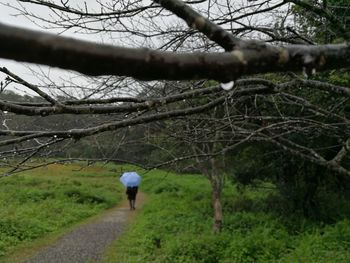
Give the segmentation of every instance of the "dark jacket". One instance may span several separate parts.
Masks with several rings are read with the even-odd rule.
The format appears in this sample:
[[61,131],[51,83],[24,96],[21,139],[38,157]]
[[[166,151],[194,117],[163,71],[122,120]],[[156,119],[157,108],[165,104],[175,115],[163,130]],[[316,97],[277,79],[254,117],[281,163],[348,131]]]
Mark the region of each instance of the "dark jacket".
[[134,187],[127,187],[126,192],[127,195],[129,200],[134,200],[136,199],[136,195],[138,191],[138,187],[136,186]]

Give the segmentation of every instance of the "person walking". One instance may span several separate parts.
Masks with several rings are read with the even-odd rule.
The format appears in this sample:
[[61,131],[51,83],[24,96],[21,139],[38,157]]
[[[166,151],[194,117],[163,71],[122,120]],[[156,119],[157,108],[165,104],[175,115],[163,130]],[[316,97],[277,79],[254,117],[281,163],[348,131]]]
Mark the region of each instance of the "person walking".
[[138,187],[136,186],[132,186],[134,187],[127,187],[126,191],[127,197],[129,201],[130,210],[135,210],[136,196],[138,191]]
[[136,197],[138,190],[139,185],[141,181],[141,177],[135,172],[125,172],[120,176],[120,180],[122,183],[126,188],[126,194],[129,201],[130,209],[131,210],[135,210]]

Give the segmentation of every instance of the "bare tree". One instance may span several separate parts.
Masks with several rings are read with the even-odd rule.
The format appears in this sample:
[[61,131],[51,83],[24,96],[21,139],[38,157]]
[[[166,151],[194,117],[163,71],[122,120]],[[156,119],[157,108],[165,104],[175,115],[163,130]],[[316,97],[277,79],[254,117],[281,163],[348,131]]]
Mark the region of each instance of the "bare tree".
[[[347,159],[347,147],[349,135],[348,122],[348,117],[343,115],[344,111],[342,104],[348,100],[341,99],[335,109],[334,104],[328,109],[324,100],[318,103],[308,101],[292,94],[292,90],[297,93],[300,88],[295,88],[295,82],[299,82],[300,86],[312,87],[323,90],[324,83],[316,81],[300,79],[278,84],[262,79],[243,79],[237,81],[236,86],[222,102],[209,111],[196,114],[197,115],[175,117],[165,123],[160,131],[152,131],[151,136],[147,135],[147,143],[157,144],[161,150],[163,158],[161,163],[156,163],[154,167],[167,166],[182,162],[181,171],[189,168],[200,171],[211,183],[214,218],[213,230],[219,233],[223,222],[221,198],[225,175],[229,171],[227,165],[237,151],[252,143],[274,146],[274,150],[286,152],[299,158],[318,165],[338,174],[349,176],[348,165],[343,161]],[[339,95],[343,94],[349,90],[344,87],[328,84],[326,88],[336,90]],[[180,104],[195,106],[192,101],[184,101]],[[205,100],[212,100],[209,95]],[[328,142],[323,142],[326,137]],[[311,140],[316,142],[310,144]],[[322,135],[323,139],[319,139]]]
[[[20,61],[56,67],[92,76],[82,84],[72,79],[59,86],[48,77],[44,84],[31,83],[18,74],[4,67],[0,68],[5,78],[1,89],[20,85],[42,97],[42,102],[31,103],[0,100],[0,108],[5,113],[4,122],[9,114],[44,117],[62,114],[112,116],[93,123],[62,129],[15,129],[6,124],[0,132],[3,136],[0,146],[21,145],[26,150],[25,143],[34,142],[35,146],[23,152],[33,155],[44,148],[35,141],[41,139],[48,145],[68,140],[78,140],[82,138],[150,122],[188,116],[211,111],[225,102],[229,109],[237,102],[246,98],[258,98],[270,95],[270,106],[293,105],[307,110],[318,116],[317,121],[303,116],[267,115],[263,114],[249,115],[242,111],[235,113],[234,120],[267,120],[268,126],[241,127],[234,121],[229,124],[245,136],[234,137],[238,144],[247,141],[269,141],[289,152],[344,174],[349,173],[341,164],[347,153],[347,117],[313,104],[293,91],[298,89],[323,90],[346,99],[349,95],[348,87],[311,79],[304,79],[290,72],[302,73],[308,78],[320,71],[346,69],[350,66],[350,51],[347,27],[328,9],[318,5],[313,6],[303,1],[249,1],[239,4],[217,1],[139,1],[76,2],[68,1],[20,0],[1,2],[12,7],[19,13],[47,30],[53,29],[74,34],[92,33],[110,37],[108,45],[0,24],[0,57]],[[327,160],[310,148],[282,138],[289,130],[300,133],[312,130],[322,130],[331,134],[330,130],[346,130],[343,134],[335,133],[344,145],[334,159]],[[335,30],[344,44],[318,44],[304,34],[295,22],[294,10],[296,6],[328,21],[329,29]],[[278,81],[256,80],[254,75],[263,73],[280,73],[284,74]],[[158,93],[163,80],[171,80],[174,87],[170,93]],[[34,6],[46,11],[45,15],[35,12]],[[329,115],[334,121],[328,124]],[[179,103],[187,99],[187,104]],[[233,148],[234,144],[225,148]]]

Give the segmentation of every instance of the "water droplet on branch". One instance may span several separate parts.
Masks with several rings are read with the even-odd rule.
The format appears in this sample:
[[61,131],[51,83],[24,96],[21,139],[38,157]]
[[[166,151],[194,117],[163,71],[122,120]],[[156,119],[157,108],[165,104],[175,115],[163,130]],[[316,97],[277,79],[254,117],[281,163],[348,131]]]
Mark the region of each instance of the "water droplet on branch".
[[224,83],[220,83],[220,87],[225,90],[227,91],[231,90],[234,86],[234,81],[229,81],[231,82]]

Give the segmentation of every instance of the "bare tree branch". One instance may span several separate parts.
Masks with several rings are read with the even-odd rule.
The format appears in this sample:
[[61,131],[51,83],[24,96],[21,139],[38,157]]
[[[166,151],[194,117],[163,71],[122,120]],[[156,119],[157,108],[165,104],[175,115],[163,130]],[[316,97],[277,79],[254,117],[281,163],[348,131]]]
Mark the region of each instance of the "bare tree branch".
[[181,53],[177,54],[144,49],[135,49],[104,45],[18,28],[0,24],[0,57],[22,61],[42,64],[75,70],[88,75],[115,75],[130,76],[145,80],[168,79],[176,80],[197,79],[213,79],[224,81],[235,79],[243,75],[270,72],[293,71],[299,71],[303,68],[321,70],[346,67],[350,67],[350,48],[348,44],[314,46],[296,45],[283,48],[268,46],[238,50],[228,53],[214,53],[210,54],[200,53]]

